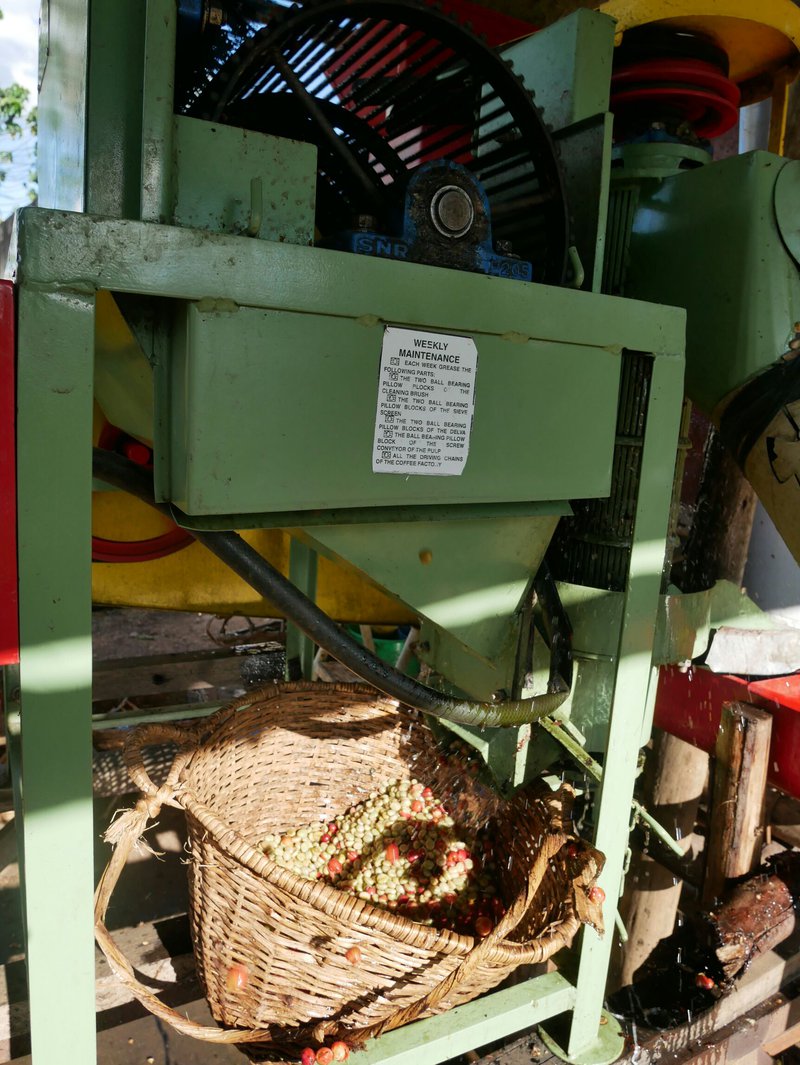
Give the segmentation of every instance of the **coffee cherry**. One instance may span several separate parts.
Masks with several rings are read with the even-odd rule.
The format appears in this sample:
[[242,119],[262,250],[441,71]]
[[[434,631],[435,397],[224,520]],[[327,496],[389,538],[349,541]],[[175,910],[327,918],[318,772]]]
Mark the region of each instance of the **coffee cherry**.
[[[265,854],[284,867],[309,880],[321,880],[372,904],[403,914],[423,924],[448,927],[465,934],[474,934],[476,917],[499,917],[494,907],[501,905],[494,881],[495,871],[489,838],[484,834],[474,837],[457,829],[447,808],[433,789],[416,780],[398,780],[347,810],[334,820],[312,823],[289,832],[264,837],[260,845]],[[460,780],[464,775],[464,766],[459,764],[455,774]],[[447,911],[437,909],[444,898]],[[461,807],[463,793],[454,808]]]
[[480,916],[476,918],[474,926],[476,935],[480,938],[485,938],[493,929],[494,925],[491,919],[487,916]]
[[238,963],[229,967],[226,974],[226,990],[230,993],[237,993],[242,991],[248,986],[249,976],[247,968],[243,965]]

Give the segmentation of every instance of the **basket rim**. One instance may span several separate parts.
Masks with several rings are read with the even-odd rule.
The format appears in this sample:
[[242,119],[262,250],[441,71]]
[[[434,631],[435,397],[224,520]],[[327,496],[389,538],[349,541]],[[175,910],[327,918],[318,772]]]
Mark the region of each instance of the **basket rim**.
[[[426,727],[419,712],[365,684],[342,682],[323,683],[295,681],[256,690],[208,718],[191,754],[181,772],[174,799],[194,817],[222,851],[274,886],[321,909],[330,916],[346,917],[370,928],[392,936],[421,949],[465,956],[481,941],[475,937],[420,924],[403,916],[376,906],[322,881],[311,881],[279,865],[256,848],[193,793],[186,781],[195,754],[215,737],[220,729],[240,711],[296,691],[325,691],[369,696],[375,702],[382,702],[401,715],[414,715],[412,723]],[[543,949],[547,958],[553,942],[556,950],[578,931],[581,922],[575,907],[567,918],[551,925],[541,936],[523,943],[500,940],[487,955],[486,963],[514,960],[520,965],[526,960],[541,961]],[[562,837],[563,844],[570,838],[564,833],[551,833]]]

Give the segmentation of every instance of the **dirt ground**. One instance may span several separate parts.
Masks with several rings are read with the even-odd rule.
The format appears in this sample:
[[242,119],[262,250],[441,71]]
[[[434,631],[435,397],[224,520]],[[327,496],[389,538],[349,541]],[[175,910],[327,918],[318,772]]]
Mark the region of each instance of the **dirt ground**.
[[265,625],[264,619],[253,620],[240,616],[223,619],[211,614],[200,613],[109,607],[97,607],[93,610],[92,623],[94,654],[96,659],[102,660],[214,649],[234,634],[241,633],[243,643],[256,626]]

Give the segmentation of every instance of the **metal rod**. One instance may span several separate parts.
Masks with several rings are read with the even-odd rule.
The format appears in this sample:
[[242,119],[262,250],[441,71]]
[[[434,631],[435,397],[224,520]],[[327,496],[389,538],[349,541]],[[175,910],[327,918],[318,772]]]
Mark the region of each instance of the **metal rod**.
[[[418,127],[414,127],[399,136],[392,137],[392,145],[395,149],[401,151],[404,145],[416,143],[419,133]],[[490,120],[506,112],[505,102],[488,115],[484,116],[483,121]],[[429,145],[437,142],[452,133],[452,129],[446,128],[438,132],[438,136],[432,136]],[[493,92],[482,99],[482,103],[492,102],[500,97],[497,92]],[[377,132],[385,131],[385,120],[384,123],[378,124],[374,127]],[[421,120],[428,112],[429,108],[417,113],[417,117]],[[439,106],[439,101],[431,101],[431,106]],[[396,122],[396,111],[393,118]]]
[[309,115],[315,123],[337,158],[341,161],[354,178],[367,198],[373,210],[377,213],[381,212],[383,205],[378,192],[342,139],[336,133],[314,97],[310,95],[291,69],[282,55],[276,50],[274,54],[276,64],[282,72],[289,86],[303,102]]
[[92,730],[103,730],[114,727],[129,727],[156,722],[175,721],[204,718],[211,715],[221,708],[223,702],[213,702],[200,705],[191,703],[183,704],[177,704],[161,711],[154,709],[150,711],[110,712],[92,714]]
[[[392,103],[419,80],[414,72],[426,63],[433,63],[440,57],[445,58],[448,53],[452,54],[452,49],[443,47],[436,51],[441,42],[431,38],[420,42],[420,47],[408,57],[402,60],[407,65],[401,74],[394,76],[387,82],[381,80],[366,91],[359,101],[360,106],[372,103],[383,105],[387,102],[380,99],[380,94],[389,91],[392,95]],[[395,39],[374,58],[386,58],[406,39],[419,31],[410,29],[408,32]],[[389,62],[371,72],[370,77],[377,80],[377,75],[395,63],[401,61],[399,57],[392,57]],[[355,78],[354,74],[343,83],[337,86],[337,92],[350,85]]]
[[[342,81],[333,81],[336,94],[341,96],[366,70],[370,71],[370,78],[376,78],[379,73],[400,61],[400,57],[391,55],[410,37],[419,32],[407,26],[405,31],[392,38],[385,44],[370,52],[370,46],[374,44],[374,31],[380,32],[382,27],[375,23],[366,34],[362,33],[357,50],[354,54],[347,57],[348,61]],[[329,81],[336,78],[336,72],[329,69],[326,73]],[[359,106],[367,102],[367,98],[359,99]],[[373,94],[383,88],[382,84],[373,90]],[[381,65],[377,64],[384,59],[389,60]]]
[[[603,780],[603,769],[599,764],[570,733],[568,726],[563,722],[544,718],[539,723],[543,729],[565,749],[570,756],[598,783]],[[685,858],[685,852],[680,845],[638,801],[633,799],[631,805],[634,816],[645,823],[663,844],[678,857]]]

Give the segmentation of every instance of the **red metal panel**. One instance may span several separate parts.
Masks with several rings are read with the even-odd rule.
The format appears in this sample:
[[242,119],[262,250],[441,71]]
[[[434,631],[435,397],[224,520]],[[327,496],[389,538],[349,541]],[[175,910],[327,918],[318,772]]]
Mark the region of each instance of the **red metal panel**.
[[474,32],[484,37],[489,45],[497,47],[527,36],[536,31],[537,27],[526,21],[481,6],[468,0],[442,0],[441,10],[454,17],[460,22],[469,24]]
[[769,772],[770,784],[800,799],[800,674],[749,682],[745,678],[716,674],[702,668],[693,668],[683,672],[674,666],[660,669],[655,715],[656,726],[702,749],[714,752],[723,703],[735,701],[747,702],[773,713],[773,723]]
[[16,521],[15,420],[15,323],[14,290],[11,282],[0,280],[0,666],[19,662],[18,593]]

